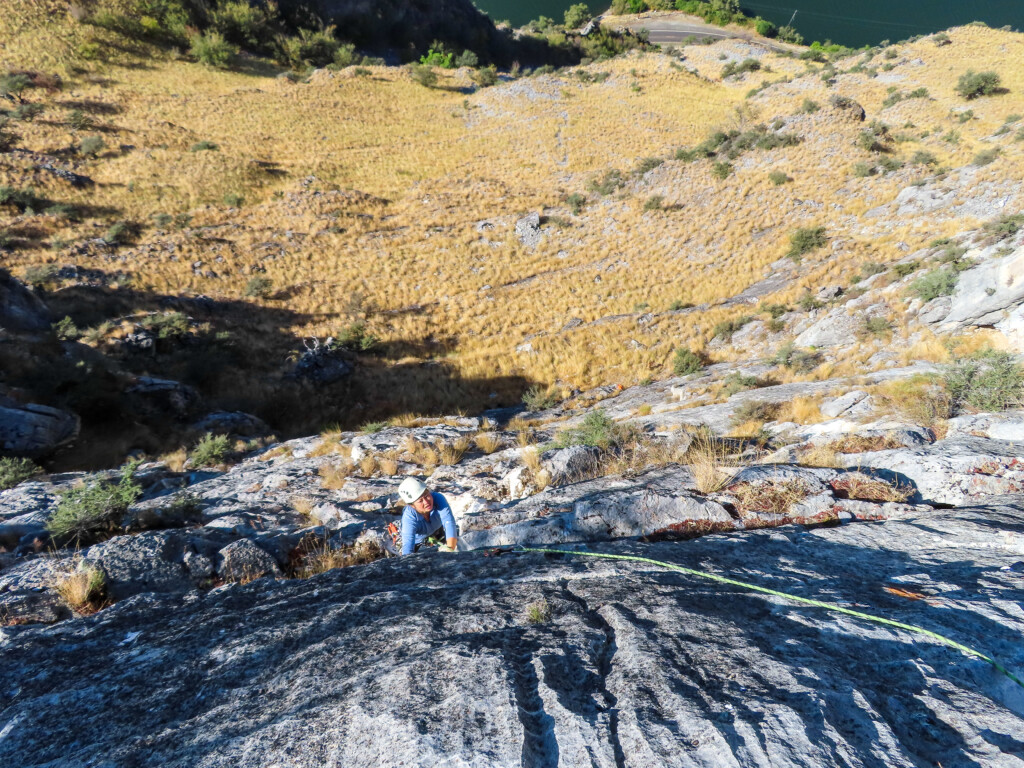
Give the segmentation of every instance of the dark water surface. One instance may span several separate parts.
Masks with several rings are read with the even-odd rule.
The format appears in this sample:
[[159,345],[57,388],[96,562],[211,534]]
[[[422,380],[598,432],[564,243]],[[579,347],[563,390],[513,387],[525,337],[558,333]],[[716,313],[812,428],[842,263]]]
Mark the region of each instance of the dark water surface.
[[[887,40],[894,42],[919,34],[926,34],[979,19],[994,27],[1009,25],[1016,29],[1024,28],[1024,0],[741,0],[741,6],[750,15],[759,15],[781,25],[789,22],[793,12],[797,11],[794,25],[808,42],[825,39],[855,47]],[[574,0],[475,0],[475,5],[496,20],[508,20],[517,27],[544,14],[561,23],[565,11]],[[605,10],[611,3],[603,1],[589,3],[592,11]]]

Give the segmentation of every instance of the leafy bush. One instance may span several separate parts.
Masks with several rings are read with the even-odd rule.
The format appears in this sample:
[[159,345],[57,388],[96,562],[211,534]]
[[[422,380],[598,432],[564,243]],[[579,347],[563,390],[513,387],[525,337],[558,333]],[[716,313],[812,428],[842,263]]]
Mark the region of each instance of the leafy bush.
[[907,276],[917,270],[920,266],[920,262],[916,260],[909,262],[892,265],[892,270],[898,277],[902,278]]
[[819,111],[820,107],[818,103],[809,98],[805,98],[802,103],[800,110],[803,113],[808,114],[812,114]]
[[994,148],[981,151],[975,155],[971,163],[976,166],[984,166],[990,164],[999,156],[1000,152],[999,148]]
[[199,467],[207,467],[220,465],[226,463],[232,452],[231,443],[227,435],[215,435],[209,432],[202,436],[189,455],[190,466]]
[[934,165],[938,163],[938,158],[932,153],[925,150],[919,150],[911,157],[910,162],[917,165]]
[[687,348],[680,348],[676,350],[673,360],[673,372],[679,376],[687,375],[699,372],[704,368],[705,362],[702,356]]
[[817,226],[818,227],[799,228],[790,235],[790,248],[786,255],[793,259],[797,259],[803,255],[827,244],[828,240],[825,227]]
[[984,350],[971,356],[957,360],[944,371],[945,385],[951,396],[954,412],[970,411],[1000,411],[1024,405],[1024,370],[1017,364],[1014,356],[1008,352],[992,350]]
[[342,329],[337,338],[337,344],[342,347],[355,351],[365,352],[371,350],[378,342],[378,338],[368,331],[366,323],[361,321],[357,321]]
[[245,198],[241,195],[237,193],[226,193],[223,199],[224,204],[230,207],[240,207],[244,204]]
[[85,156],[97,156],[105,147],[105,142],[100,135],[85,137],[81,142],[79,148],[79,153]]
[[692,308],[695,305],[691,302],[686,302],[682,300],[676,299],[671,302],[669,306],[669,310],[675,311]]
[[538,385],[532,385],[523,395],[521,401],[529,411],[542,411],[554,407],[559,401],[556,390],[552,387],[547,387],[543,388]]
[[741,403],[733,413],[730,419],[731,423],[734,427],[751,422],[765,422],[774,420],[781,409],[781,404],[755,400],[748,400]]
[[70,316],[66,316],[52,325],[52,329],[57,339],[61,341],[72,341],[76,339],[81,335],[79,329]]
[[812,350],[798,350],[791,341],[782,346],[770,360],[772,364],[779,365],[799,373],[807,373],[814,369],[821,361],[821,354]]
[[649,171],[661,166],[664,162],[663,159],[655,157],[646,157],[639,161],[633,172],[637,176],[641,176]]
[[265,298],[269,297],[272,291],[272,280],[263,276],[254,276],[247,283],[244,290],[244,296],[252,298]]
[[17,106],[11,114],[16,119],[27,122],[31,122],[38,116],[44,112],[44,105],[37,103],[25,103]]
[[[1013,236],[1024,227],[1024,213],[1005,215],[995,220],[986,223],[983,228],[986,233],[999,241]],[[0,202],[2,202],[2,193],[0,193]]]
[[74,130],[87,130],[94,127],[94,121],[80,109],[75,109],[68,113],[67,122]]
[[7,152],[17,145],[21,139],[20,135],[9,128],[9,119],[0,115],[0,152]]
[[457,68],[467,67],[468,68],[476,68],[479,64],[479,58],[476,53],[470,50],[465,50],[454,60],[454,66]]
[[778,186],[786,183],[792,180],[785,172],[777,170],[772,170],[768,175],[769,180],[771,181],[773,185]]
[[492,64],[478,69],[473,72],[471,76],[474,82],[481,88],[489,87],[495,85],[498,80],[498,75],[496,67]]
[[333,62],[341,44],[334,34],[335,26],[329,26],[323,29],[315,30],[300,28],[298,35],[287,38],[283,41],[282,50],[283,57],[294,70],[301,71],[311,67],[316,68],[325,67]]
[[852,167],[852,172],[855,177],[862,178],[871,176],[875,174],[875,167],[870,163],[861,161],[856,163]]
[[958,279],[958,275],[954,269],[944,268],[931,271],[914,281],[911,286],[911,290],[923,301],[927,302],[941,296],[951,295],[955,290]]
[[755,19],[755,29],[758,35],[770,38],[777,36],[778,32],[778,27],[771,21],[759,17]]
[[411,64],[409,67],[410,76],[414,82],[425,87],[431,88],[437,85],[438,80],[438,76],[432,67],[420,64]]
[[652,195],[644,202],[643,209],[647,211],[661,210],[664,202],[664,197],[661,195]]
[[571,6],[564,12],[564,24],[566,28],[572,30],[581,28],[585,25],[592,19],[592,15],[588,6],[582,2]]
[[724,79],[732,76],[760,70],[762,66],[758,59],[748,58],[738,63],[734,61],[729,62],[723,69],[721,73],[721,78]]
[[148,316],[141,321],[140,325],[156,334],[158,338],[167,340],[183,338],[188,335],[190,327],[188,318],[183,312],[168,312]]
[[757,377],[751,376],[746,376],[738,372],[733,372],[728,375],[724,381],[721,394],[728,397],[739,392],[759,387],[760,383]]
[[717,161],[712,165],[711,174],[719,179],[725,179],[732,173],[733,167],[730,163],[722,161]]
[[5,457],[0,459],[0,491],[12,488],[41,472],[41,468],[29,459],[25,458],[13,458]]
[[582,211],[586,202],[586,196],[578,193],[574,193],[567,196],[565,201],[574,215],[579,215]]
[[7,205],[16,208],[22,212],[39,209],[44,201],[36,197],[32,189],[18,189],[13,187],[0,185],[0,206]]
[[971,100],[982,96],[994,94],[1001,84],[1001,77],[994,71],[977,72],[969,70],[959,77],[954,91],[967,100]]
[[226,40],[223,35],[214,30],[194,35],[190,41],[190,52],[202,64],[217,68],[224,68],[229,64],[233,56],[238,53],[238,48]]
[[435,50],[433,47],[429,49],[427,54],[421,56],[419,60],[419,64],[431,67],[439,67],[449,69],[454,67],[453,59],[455,54],[441,50]]
[[139,497],[141,491],[133,476],[139,462],[129,462],[123,469],[117,483],[101,480],[60,492],[57,508],[46,526],[52,537],[60,542],[79,546],[113,534],[119,530],[121,521],[129,506]]
[[860,331],[860,335],[864,337],[871,336],[880,338],[888,335],[892,328],[892,324],[887,318],[879,316],[873,316],[864,319]]
[[553,443],[554,448],[563,448],[575,445],[581,445],[601,448],[606,450],[621,444],[628,435],[628,429],[620,425],[608,416],[604,410],[598,409],[587,414],[580,426],[564,430],[558,433]]
[[620,171],[616,169],[610,169],[599,179],[592,180],[588,185],[589,190],[599,195],[606,196],[623,186],[625,182]]

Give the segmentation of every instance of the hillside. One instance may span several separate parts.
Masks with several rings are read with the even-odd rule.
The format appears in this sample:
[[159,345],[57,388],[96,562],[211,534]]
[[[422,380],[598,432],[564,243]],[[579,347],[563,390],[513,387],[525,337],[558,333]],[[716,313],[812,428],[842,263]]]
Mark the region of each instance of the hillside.
[[[39,5],[18,1],[4,23],[1,63],[10,70],[37,67],[61,75],[61,90],[26,89],[20,99],[43,108],[36,119],[9,121],[21,141],[0,157],[0,183],[46,201],[2,208],[6,267],[44,289],[55,320],[68,315],[83,334],[74,353],[119,380],[144,373],[185,381],[214,407],[252,411],[286,434],[413,413],[440,413],[516,402],[529,385],[552,386],[561,397],[602,385],[635,383],[668,376],[676,349],[689,348],[725,361],[749,354],[722,343],[722,324],[746,319],[759,304],[789,306],[826,285],[847,286],[860,268],[878,271],[938,239],[972,231],[1020,208],[1024,87],[1021,35],[974,26],[935,36],[824,63],[773,54],[742,40],[687,46],[668,53],[642,53],[528,78],[502,74],[498,85],[479,90],[464,70],[441,70],[436,88],[416,84],[407,68],[375,66],[316,71],[297,81],[259,59],[243,58],[225,72],[165,53],[106,63],[75,58],[75,44],[96,32],[67,19],[38,21]],[[906,350],[905,359],[947,360],[950,351],[900,320],[912,295],[894,295],[889,306],[895,337],[863,344],[797,377],[815,379],[870,369],[880,345]],[[347,339],[356,371],[342,383],[310,390],[280,377],[311,338]],[[7,347],[8,383],[62,406],[78,385],[37,387],[45,350],[30,360]],[[125,352],[123,339],[174,310],[187,314],[186,327],[141,362]],[[966,69],[998,71],[1004,92],[967,101],[953,90]],[[825,245],[785,261],[796,229],[822,227]],[[741,134],[711,158],[688,152],[719,129]],[[153,427],[121,441],[165,450],[178,436]],[[796,313],[761,351],[768,355],[795,335]],[[65,171],[91,179],[76,188]],[[988,341],[957,341],[968,350]]]

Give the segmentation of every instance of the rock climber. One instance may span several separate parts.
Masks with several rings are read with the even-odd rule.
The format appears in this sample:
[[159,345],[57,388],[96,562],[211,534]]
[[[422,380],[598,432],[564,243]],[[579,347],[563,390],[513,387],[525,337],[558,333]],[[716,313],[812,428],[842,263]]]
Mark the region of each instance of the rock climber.
[[439,540],[438,551],[455,552],[457,547],[458,528],[448,501],[442,494],[431,491],[418,477],[406,477],[399,487],[398,493],[405,505],[399,527],[394,523],[389,524],[385,547],[394,554],[409,555],[425,543],[429,545]]

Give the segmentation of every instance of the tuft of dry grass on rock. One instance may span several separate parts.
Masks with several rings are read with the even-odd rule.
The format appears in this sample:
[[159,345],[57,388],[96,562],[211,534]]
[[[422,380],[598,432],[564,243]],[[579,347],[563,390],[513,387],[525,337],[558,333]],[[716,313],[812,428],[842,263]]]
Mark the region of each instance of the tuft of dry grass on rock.
[[478,433],[473,440],[477,448],[483,453],[488,455],[504,448],[504,440],[500,434],[492,431]]
[[160,456],[158,460],[166,465],[172,472],[183,472],[188,458],[188,451],[184,446],[174,451]]
[[397,474],[399,465],[398,456],[398,452],[394,450],[390,450],[381,454],[378,458],[378,465],[382,474],[389,477]]
[[321,478],[321,488],[332,490],[339,490],[343,488],[347,478],[354,472],[354,466],[351,461],[346,460],[342,460],[323,465],[319,468],[318,472]]
[[738,499],[740,515],[753,511],[758,511],[784,515],[790,511],[793,505],[807,497],[809,493],[808,487],[802,480],[796,478],[787,480],[737,484],[728,490]]
[[378,469],[378,464],[377,457],[371,453],[366,453],[359,459],[358,464],[361,475],[365,478],[371,477]]
[[332,549],[323,538],[309,536],[301,542],[293,556],[294,565],[292,569],[295,578],[307,578],[334,569],[369,563],[385,557],[386,553],[376,541],[365,540],[337,549]]
[[546,623],[551,620],[553,614],[551,605],[547,600],[543,599],[530,603],[526,608],[525,615],[528,623],[533,624],[537,624]]
[[303,496],[294,496],[289,501],[291,508],[296,512],[308,520],[310,518],[312,511],[315,506],[315,501],[309,497]]
[[842,475],[831,482],[831,486],[840,498],[855,499],[876,502],[904,502],[915,494],[915,490],[911,487],[891,482],[859,472],[853,472]]
[[78,615],[83,616],[92,614],[104,607],[106,600],[106,581],[104,573],[97,568],[78,563],[74,570],[57,578],[52,587],[65,603]]
[[874,396],[883,410],[897,414],[920,426],[927,427],[936,427],[952,416],[952,401],[948,393],[936,377],[931,375],[916,375],[906,379],[902,379],[880,385],[875,389]]
[[471,442],[469,436],[463,436],[450,443],[439,439],[435,444],[440,463],[446,466],[452,466],[458,464],[468,450]]
[[799,457],[799,463],[805,466],[831,468],[844,468],[845,464],[840,459],[836,450],[830,445],[813,445],[800,452]]
[[869,436],[855,435],[851,434],[834,441],[828,442],[827,447],[836,453],[843,454],[862,453],[895,449],[904,447],[903,443],[891,434]]
[[728,469],[725,465],[731,454],[723,442],[719,440],[707,429],[700,429],[695,434],[683,458],[693,474],[698,490],[705,495],[719,491],[731,482],[736,473],[736,469]]

